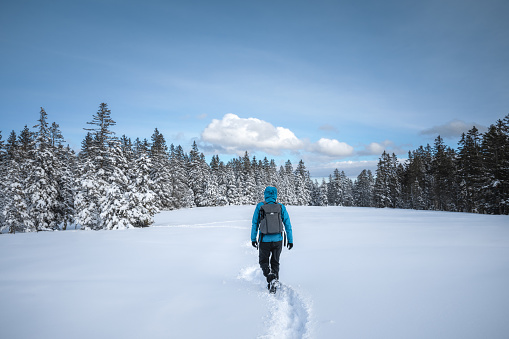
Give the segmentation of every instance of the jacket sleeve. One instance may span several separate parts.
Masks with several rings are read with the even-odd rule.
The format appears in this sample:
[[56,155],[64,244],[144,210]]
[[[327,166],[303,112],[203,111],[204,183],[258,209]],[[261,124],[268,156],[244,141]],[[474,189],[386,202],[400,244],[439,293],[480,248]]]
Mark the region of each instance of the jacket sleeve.
[[252,221],[251,236],[251,240],[252,242],[257,240],[258,229],[259,219],[259,214],[260,208],[263,203],[259,203],[256,207],[253,216]]
[[281,217],[287,234],[288,240],[289,243],[293,243],[292,224],[291,226],[290,218],[285,206],[284,205],[280,205],[282,206],[281,211]]

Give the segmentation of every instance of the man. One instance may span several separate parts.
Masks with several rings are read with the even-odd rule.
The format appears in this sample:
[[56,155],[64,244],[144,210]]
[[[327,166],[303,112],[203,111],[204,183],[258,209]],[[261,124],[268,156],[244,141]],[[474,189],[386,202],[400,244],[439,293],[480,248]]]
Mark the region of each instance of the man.
[[[292,229],[289,216],[284,205],[276,203],[277,197],[277,189],[271,186],[267,186],[264,192],[265,202],[261,202],[256,206],[252,220],[252,225],[251,236],[252,246],[259,249],[259,263],[264,275],[267,279],[268,285],[268,289],[275,293],[271,286],[271,282],[279,280],[279,260],[283,245],[283,238],[282,221],[288,240],[288,249],[293,249],[293,240]],[[271,225],[267,226],[268,220],[273,224],[279,223],[279,229]],[[267,215],[274,215],[279,216],[275,219],[270,219]],[[257,240],[258,232],[260,233],[258,238],[259,242]]]

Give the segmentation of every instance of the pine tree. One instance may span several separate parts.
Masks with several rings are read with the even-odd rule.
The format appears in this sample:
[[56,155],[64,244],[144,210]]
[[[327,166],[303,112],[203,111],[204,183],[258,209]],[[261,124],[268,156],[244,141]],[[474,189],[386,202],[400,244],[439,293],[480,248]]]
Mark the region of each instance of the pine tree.
[[281,195],[281,202],[288,205],[297,205],[297,199],[295,189],[295,175],[291,161],[287,160],[283,168],[280,169],[280,179],[282,184]]
[[484,203],[484,208],[488,213],[499,214],[509,214],[509,115],[507,115],[504,120],[498,120],[495,125],[491,125],[489,129],[484,135],[482,142],[481,149],[483,160],[486,165],[484,174],[481,178],[482,182],[482,199]]
[[7,160],[11,160],[16,158],[18,147],[18,142],[16,132],[13,130],[10,134],[5,145],[6,155]]
[[130,182],[129,173],[129,165],[124,157],[119,144],[111,144],[108,157],[110,171],[106,182],[103,182],[99,189],[100,196],[98,202],[98,209],[100,220],[97,229],[105,229],[109,230],[116,229],[123,229],[133,227],[128,216],[128,207],[129,199],[127,193]]
[[18,157],[18,159],[30,159],[34,154],[35,149],[36,145],[35,134],[29,130],[26,124],[23,130],[19,133],[17,144],[15,148],[15,157]]
[[39,122],[34,128],[39,128],[35,134],[36,146],[31,157],[34,160],[30,164],[27,180],[26,193],[29,198],[29,213],[35,224],[37,231],[44,230],[55,230],[59,228],[57,212],[59,208],[59,187],[58,180],[60,177],[58,161],[51,143],[50,131],[47,122],[47,114],[41,106]]
[[59,170],[59,176],[57,179],[59,193],[58,198],[57,219],[59,223],[62,223],[62,228],[65,230],[68,226],[74,222],[75,211],[74,206],[74,191],[75,175],[77,168],[77,164],[76,162],[77,158],[73,150],[69,146],[65,147],[59,146],[56,150],[57,159]]
[[342,184],[341,175],[340,171],[336,168],[333,173],[334,174],[329,176],[328,189],[328,204],[332,206],[343,206],[344,200],[344,193]]
[[459,187],[461,206],[461,210],[465,212],[481,212],[483,208],[482,204],[480,200],[483,181],[482,177],[485,170],[482,157],[480,134],[475,125],[467,134],[463,134],[459,144],[459,151],[457,159],[457,165],[458,171],[457,180]]
[[117,123],[111,118],[111,112],[105,103],[101,103],[97,112],[93,117],[92,121],[86,123],[96,127],[84,129],[90,131],[82,145],[82,151],[80,155],[80,171],[77,177],[75,203],[76,211],[76,222],[81,225],[82,229],[90,229],[94,230],[106,228],[114,228],[118,225],[124,225],[123,221],[114,220],[116,214],[110,211],[115,210],[114,196],[118,196],[124,191],[120,187],[126,183],[123,178],[126,174],[117,168],[118,163],[123,163],[117,159],[122,153],[119,146],[119,142],[114,137],[114,132],[109,129]]
[[351,179],[347,177],[344,171],[341,171],[340,175],[340,179],[341,185],[343,192],[343,198],[342,205],[345,206],[353,206],[354,204],[353,189],[353,183]]
[[51,141],[50,143],[51,147],[56,148],[57,148],[62,145],[64,141],[65,141],[61,131],[60,130],[60,126],[56,123],[54,121],[49,129],[49,136]]
[[390,155],[384,151],[377,166],[375,185],[373,189],[374,198],[374,206],[381,208],[388,207],[395,208],[399,207],[400,202],[401,188],[400,179],[398,175],[397,159],[395,154]]
[[306,206],[311,204],[311,196],[312,184],[309,172],[307,171],[303,161],[301,159],[294,173],[295,177],[295,190],[296,204]]
[[194,202],[197,207],[211,206],[215,206],[215,192],[216,188],[210,177],[210,168],[206,162],[203,154],[199,152],[196,142],[193,142],[193,145],[189,155],[189,185],[193,192],[194,196]]
[[433,151],[433,156],[431,164],[431,172],[433,180],[432,184],[433,210],[452,211],[456,210],[455,184],[456,170],[454,161],[455,159],[455,152],[449,147],[445,145],[442,138],[439,135],[435,140]]
[[258,201],[258,197],[256,187],[256,183],[255,176],[249,156],[248,152],[245,152],[244,156],[240,160],[241,167],[241,171],[239,177],[240,183],[239,187],[240,191],[240,196],[242,204],[246,205],[255,203]]
[[6,201],[6,195],[5,193],[9,184],[5,181],[7,170],[7,164],[8,160],[7,158],[7,154],[4,141],[0,130],[0,177],[5,180],[0,180],[0,235],[5,227],[5,220],[4,216],[2,212],[4,208]]
[[154,191],[155,185],[151,178],[151,174],[153,171],[151,160],[146,153],[141,153],[136,160],[130,179],[128,190],[126,196],[127,200],[126,204],[127,208],[127,213],[129,224],[138,227],[142,227],[150,225],[153,221],[152,219],[155,213],[159,212],[157,196]]
[[92,157],[82,157],[80,159],[74,187],[76,191],[74,199],[75,203],[75,215],[76,223],[80,225],[82,230],[98,230],[102,228],[102,224],[100,216],[100,207],[99,200],[101,197],[103,190],[107,183],[103,179],[103,177],[98,175],[94,162]]
[[150,174],[150,178],[153,183],[153,188],[157,201],[157,205],[159,209],[168,210],[174,208],[173,203],[172,181],[170,169],[170,159],[168,153],[168,148],[163,135],[156,128],[151,138],[152,142],[150,150],[150,158],[152,166],[152,170]]
[[237,179],[235,175],[233,162],[229,162],[226,166],[226,179],[225,177],[227,188],[226,195],[229,205],[240,205],[242,204],[240,195],[239,191],[239,187],[237,184]]
[[227,169],[224,163],[220,161],[218,156],[216,155],[212,165],[211,162],[212,180],[217,183],[217,194],[216,205],[220,206],[229,205],[228,194],[228,180]]
[[355,182],[353,190],[354,205],[358,207],[372,207],[373,205],[372,199],[373,195],[373,191],[374,181],[372,174],[370,170],[366,170],[364,169],[358,176]]
[[171,180],[171,184],[173,195],[173,208],[185,208],[194,207],[194,197],[192,189],[189,187],[187,173],[187,160],[184,152],[181,146],[179,145],[175,148],[171,144],[170,153],[170,172],[172,173]]
[[89,128],[85,128],[85,130],[90,131],[93,138],[92,144],[88,148],[91,158],[99,172],[98,174],[101,176],[107,177],[112,170],[109,157],[109,149],[115,133],[109,129],[117,123],[111,118],[111,113],[106,103],[101,103],[97,112],[93,117],[91,122],[86,123],[96,127]]
[[29,203],[30,199],[27,196],[25,186],[25,172],[20,165],[15,159],[10,159],[5,174],[5,182],[9,184],[5,186],[5,203],[2,211],[5,218],[4,221],[4,228],[8,229],[9,233],[22,232],[29,232],[36,231],[36,226],[32,218],[29,213]]

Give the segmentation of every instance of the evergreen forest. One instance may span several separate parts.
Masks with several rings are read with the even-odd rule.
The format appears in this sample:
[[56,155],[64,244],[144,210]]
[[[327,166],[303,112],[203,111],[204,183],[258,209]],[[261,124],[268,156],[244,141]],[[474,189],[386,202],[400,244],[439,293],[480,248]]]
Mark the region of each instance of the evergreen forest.
[[195,142],[187,153],[180,145],[167,145],[164,137],[156,128],[150,140],[131,139],[127,136],[117,137],[112,129],[116,124],[106,103],[101,103],[98,110],[87,124],[87,133],[78,154],[67,145],[57,123],[48,124],[48,114],[41,108],[37,124],[30,129],[26,126],[18,133],[12,131],[5,140],[0,136],[0,233],[48,231],[75,227],[85,230],[118,229],[149,226],[155,213],[161,210],[213,206],[256,204],[263,199],[264,188],[269,185],[278,187],[278,201],[286,205],[321,206],[345,206],[412,209],[491,214],[509,214],[509,115],[490,126],[484,134],[474,127],[460,137],[457,150],[447,146],[439,135],[433,143],[408,152],[408,159],[400,162],[395,155],[384,152],[380,157],[376,171],[363,170],[354,181],[337,168],[320,182],[312,179],[302,160],[295,166],[289,161],[279,168],[273,159],[250,157],[247,151],[243,156],[224,161],[214,154],[209,164]]

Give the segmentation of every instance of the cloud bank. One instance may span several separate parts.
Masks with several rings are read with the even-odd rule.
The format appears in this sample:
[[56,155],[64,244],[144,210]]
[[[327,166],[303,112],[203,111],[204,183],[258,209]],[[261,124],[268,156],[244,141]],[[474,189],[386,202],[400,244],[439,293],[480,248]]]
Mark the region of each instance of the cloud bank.
[[420,132],[421,135],[430,135],[437,136],[439,135],[443,138],[456,138],[460,137],[462,133],[467,133],[474,125],[478,128],[481,133],[487,131],[486,127],[480,124],[473,122],[468,123],[457,119],[455,119],[444,124],[431,127]]
[[353,147],[343,142],[333,139],[321,138],[317,143],[311,143],[307,140],[298,138],[291,130],[281,127],[276,127],[268,122],[254,118],[241,118],[234,114],[229,113],[223,116],[221,120],[215,119],[205,128],[201,134],[201,139],[205,142],[212,144],[215,147],[231,153],[235,153],[240,154],[247,150],[260,150],[270,154],[278,155],[283,151],[304,151],[316,153],[332,157],[341,157],[351,155],[354,151]]

